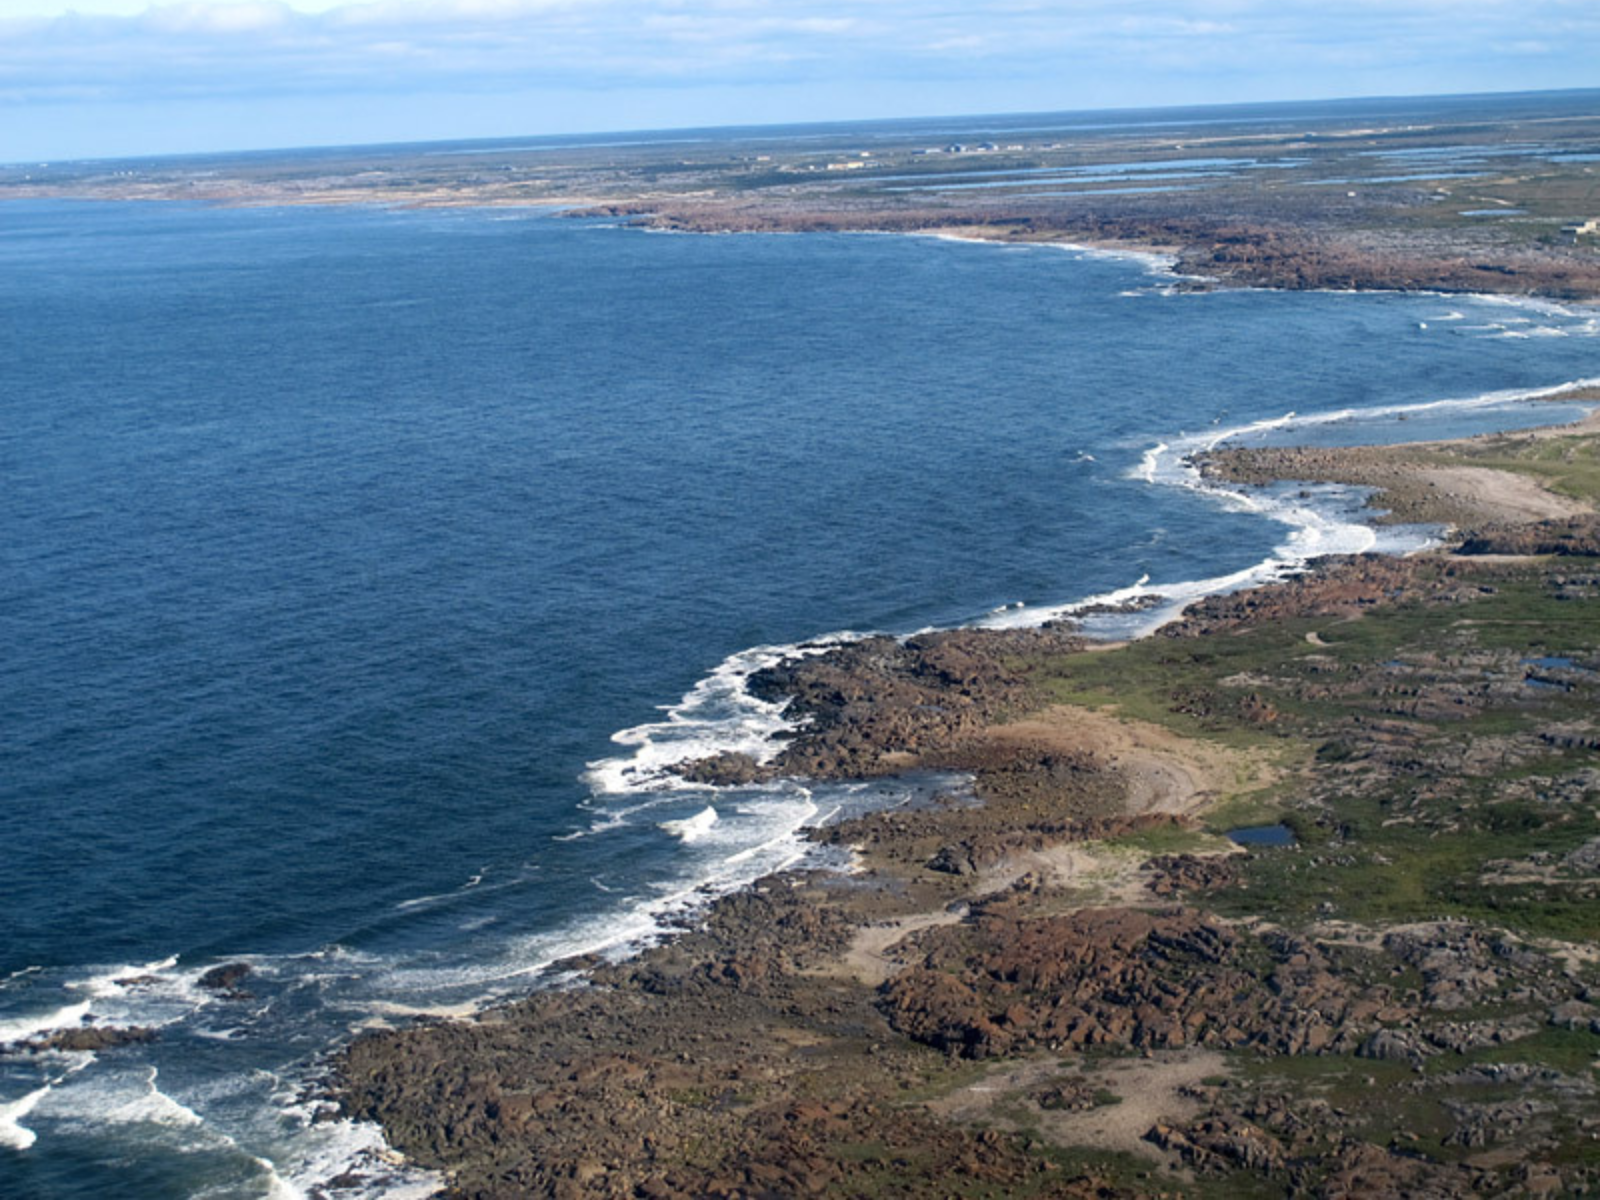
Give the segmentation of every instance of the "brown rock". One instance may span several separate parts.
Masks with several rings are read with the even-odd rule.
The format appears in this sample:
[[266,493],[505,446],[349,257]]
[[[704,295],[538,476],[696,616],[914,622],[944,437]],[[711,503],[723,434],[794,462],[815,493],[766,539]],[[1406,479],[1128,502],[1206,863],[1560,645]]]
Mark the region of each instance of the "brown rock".
[[53,1050],[74,1052],[102,1050],[121,1046],[152,1043],[159,1039],[159,1034],[156,1029],[145,1027],[84,1026],[79,1028],[54,1031],[21,1043],[21,1048],[33,1053]]

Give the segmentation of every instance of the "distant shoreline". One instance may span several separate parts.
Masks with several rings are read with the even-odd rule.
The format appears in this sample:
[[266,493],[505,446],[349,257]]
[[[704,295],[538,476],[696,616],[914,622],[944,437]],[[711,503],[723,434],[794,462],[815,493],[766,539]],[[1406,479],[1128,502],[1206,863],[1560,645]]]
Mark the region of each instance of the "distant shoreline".
[[1288,228],[1260,225],[1226,229],[1226,236],[1250,249],[1270,245],[1268,253],[1223,254],[1213,240],[1222,230],[1207,224],[1181,229],[1097,218],[1087,224],[1040,214],[997,221],[983,212],[907,216],[824,210],[789,217],[754,215],[743,209],[713,207],[685,211],[672,206],[580,196],[522,199],[448,191],[386,195],[365,191],[183,193],[166,189],[93,192],[0,191],[0,200],[72,200],[121,203],[192,203],[218,207],[364,207],[422,209],[540,209],[562,217],[617,217],[650,229],[700,234],[842,232],[920,235],[994,244],[1056,245],[1069,249],[1148,255],[1167,260],[1192,289],[1247,287],[1289,291],[1380,291],[1521,297],[1600,306],[1600,258],[1578,270],[1567,262],[1548,262],[1535,257],[1516,265],[1464,262],[1461,249],[1447,244],[1410,252],[1380,251]]
[[1516,108],[1465,112],[1444,98],[1410,99],[1387,120],[1380,105],[1285,107],[1280,125],[1186,124],[1194,115],[1175,111],[1164,124],[1095,131],[1031,120],[1027,131],[985,139],[959,118],[942,134],[936,122],[828,127],[813,138],[738,129],[689,141],[640,139],[627,145],[464,145],[451,154],[417,146],[363,147],[309,153],[0,167],[0,198],[175,200],[222,205],[347,205],[550,208],[696,232],[922,232],[1006,242],[1056,242],[1172,254],[1197,286],[1386,290],[1538,296],[1574,303],[1600,300],[1600,252],[1588,155],[1600,137],[1600,100],[1590,109],[1585,95],[1537,97]]

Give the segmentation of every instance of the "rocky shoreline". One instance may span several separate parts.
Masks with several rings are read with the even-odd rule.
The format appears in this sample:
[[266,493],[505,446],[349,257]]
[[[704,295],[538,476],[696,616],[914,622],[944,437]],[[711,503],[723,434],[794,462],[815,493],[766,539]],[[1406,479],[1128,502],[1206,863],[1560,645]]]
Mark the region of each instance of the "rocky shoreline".
[[[1521,552],[1596,554],[1595,504],[1583,476],[1590,437],[1600,431],[1600,411],[1573,423],[1445,441],[1342,448],[1296,447],[1218,450],[1196,457],[1195,464],[1206,478],[1230,484],[1260,486],[1283,480],[1352,484],[1375,489],[1369,506],[1379,510],[1376,521],[1438,524],[1472,531],[1480,555],[1489,538],[1502,545],[1551,545],[1553,549]],[[1540,402],[1600,403],[1600,389],[1580,386],[1552,392],[1540,398]]]
[[[771,765],[727,758],[685,766],[701,781],[741,782],[775,773],[846,779],[922,768],[970,772],[977,798],[863,816],[812,835],[856,850],[859,872],[780,874],[715,904],[702,925],[621,965],[589,964],[583,982],[467,1019],[368,1033],[339,1055],[332,1092],[344,1114],[375,1121],[410,1160],[446,1171],[458,1197],[1121,1196],[1579,1195],[1600,1186],[1600,1091],[1591,1065],[1600,1051],[1600,824],[1600,621],[1600,568],[1587,541],[1553,558],[1460,552],[1514,532],[1536,547],[1568,535],[1563,518],[1468,535],[1450,554],[1325,560],[1301,579],[1201,602],[1158,636],[1112,649],[1090,645],[1068,626],[869,639],[771,668],[751,686],[787,698],[810,720]],[[1248,824],[1280,831],[1247,849],[1224,834]]]
[[1428,291],[1539,297],[1580,302],[1600,299],[1600,261],[1582,247],[1477,245],[1463,234],[1396,237],[1282,210],[1224,219],[1200,215],[1115,211],[1099,205],[1072,209],[1035,203],[985,207],[967,203],[932,210],[863,203],[816,202],[776,205],[725,200],[682,203],[653,200],[574,207],[569,216],[625,219],[650,229],[701,234],[855,232],[941,235],[1004,243],[1065,244],[1149,252],[1169,256],[1185,287],[1252,287],[1288,290]]
[[[954,771],[972,778],[971,793],[828,826],[810,836],[855,854],[856,873],[785,872],[719,901],[674,939],[622,963],[570,959],[560,985],[467,1019],[422,1020],[361,1035],[332,1061],[323,1115],[374,1120],[409,1161],[444,1172],[451,1198],[1123,1197],[1574,1196],[1600,1192],[1600,520],[1594,427],[1381,449],[1230,451],[1200,461],[1209,477],[1246,486],[1294,479],[1369,486],[1393,519],[1451,526],[1450,547],[1418,558],[1327,558],[1300,579],[1203,601],[1155,636],[1122,647],[1091,644],[1071,625],[868,639],[765,670],[750,685],[808,722],[769,762],[731,754],[681,765],[684,778],[711,785]],[[1224,138],[1207,150],[1252,166],[1238,176],[1160,195],[887,194],[808,160],[840,146],[725,151],[535,152],[470,161],[377,150],[330,158],[74,167],[45,181],[0,170],[0,197],[278,204],[564,207],[568,215],[684,232],[879,232],[1147,251],[1170,257],[1179,287],[1425,290],[1595,301],[1600,267],[1593,243],[1562,242],[1562,224],[1591,214],[1589,167],[1512,157],[1459,190],[1385,179],[1384,151],[1526,141],[1527,129],[1493,121],[1454,129],[1329,129]],[[1020,157],[921,160],[910,146],[878,154],[886,169],[989,175],[1191,155],[1165,137],[1029,148]],[[156,1029],[98,1027],[48,1031],[8,1052],[99,1051],[150,1041]],[[224,1000],[249,1000],[248,966],[229,962],[199,981]],[[376,1164],[325,1182],[319,1200],[382,1185]],[[1581,150],[1600,122],[1591,116],[1562,135]]]

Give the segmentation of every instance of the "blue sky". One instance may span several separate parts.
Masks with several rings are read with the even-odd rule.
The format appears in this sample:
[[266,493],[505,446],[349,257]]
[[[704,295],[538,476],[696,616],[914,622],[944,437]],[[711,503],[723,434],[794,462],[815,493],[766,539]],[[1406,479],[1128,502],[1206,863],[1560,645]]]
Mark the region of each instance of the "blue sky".
[[1600,2],[1589,0],[1031,0],[498,0],[0,0],[0,161],[731,124],[1447,92],[1505,91],[1600,86]]

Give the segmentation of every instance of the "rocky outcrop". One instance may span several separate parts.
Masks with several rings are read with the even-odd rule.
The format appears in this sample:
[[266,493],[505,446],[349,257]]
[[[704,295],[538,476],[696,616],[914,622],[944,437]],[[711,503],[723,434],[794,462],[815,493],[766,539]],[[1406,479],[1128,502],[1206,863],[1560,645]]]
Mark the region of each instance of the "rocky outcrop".
[[81,1027],[54,1031],[21,1043],[19,1048],[30,1053],[53,1051],[78,1052],[91,1052],[131,1045],[149,1044],[159,1039],[159,1032],[154,1028],[134,1026],[125,1027],[85,1025]]
[[[802,732],[770,764],[775,773],[823,778],[864,777],[902,771],[914,763],[947,758],[950,747],[968,738],[1021,697],[1022,682],[1007,657],[1082,647],[1083,639],[1066,626],[1012,631],[958,630],[920,635],[904,640],[881,636],[844,644],[819,655],[797,656],[752,675],[748,689],[763,700],[787,702],[786,714],[803,722]],[[705,762],[690,765],[695,773],[711,769]]]
[[1469,531],[1462,535],[1457,552],[1464,556],[1495,554],[1527,555],[1600,556],[1600,516],[1582,516],[1568,519],[1504,526],[1489,526]]
[[1157,896],[1170,897],[1182,892],[1205,892],[1218,890],[1235,885],[1239,878],[1238,865],[1231,856],[1185,854],[1157,856],[1146,863],[1144,869],[1148,876],[1146,887]]
[[1499,1181],[1491,1174],[1462,1165],[1441,1163],[1411,1153],[1384,1148],[1353,1139],[1347,1139],[1332,1157],[1331,1170],[1312,1194],[1326,1200],[1356,1200],[1361,1197],[1411,1197],[1418,1200],[1483,1200],[1500,1192]]
[[1241,1169],[1257,1174],[1262,1174],[1283,1168],[1287,1155],[1282,1144],[1270,1134],[1255,1125],[1229,1115],[1213,1115],[1180,1128],[1157,1123],[1146,1135],[1146,1140],[1176,1155],[1194,1169],[1205,1172]]
[[1424,1043],[1418,1035],[1409,1031],[1390,1029],[1380,1029],[1372,1034],[1356,1048],[1357,1057],[1383,1061],[1398,1061],[1417,1064],[1434,1051]]
[[231,962],[214,967],[203,973],[197,981],[199,987],[218,993],[222,999],[237,1001],[251,999],[251,993],[239,986],[254,973],[254,968],[247,962]]
[[[961,1179],[994,1193],[1080,1198],[1126,1196],[1091,1177],[1065,1175],[1010,1136],[951,1125],[916,1108],[874,1100],[885,1078],[907,1069],[906,1057],[880,1047],[881,1021],[825,981],[756,997],[723,980],[692,971],[677,977],[661,972],[651,982],[540,996],[481,1021],[366,1035],[346,1051],[339,1070],[345,1111],[383,1122],[389,1140],[415,1161],[453,1169],[452,1195],[472,1200],[694,1198],[733,1200],[862,1194],[917,1200],[942,1180]],[[830,1066],[830,1086],[820,1094],[811,1077]],[[836,1047],[812,1062],[807,1050]]]
[[[1283,939],[1269,946],[1188,908],[1154,913],[1135,908],[1086,909],[1063,917],[1026,920],[985,915],[973,926],[931,930],[920,935],[924,961],[885,984],[882,1003],[892,1025],[915,1039],[962,1057],[985,1058],[1040,1047],[1060,1049],[1107,1046],[1155,1050],[1196,1045],[1223,1047],[1257,1046],[1283,1053],[1312,1053],[1349,1040],[1359,1026],[1349,986],[1332,973],[1315,947]],[[1264,951],[1273,957],[1273,968],[1264,976],[1250,965]]]
[[1440,586],[1418,574],[1412,561],[1379,555],[1332,556],[1318,560],[1315,573],[1247,591],[1205,598],[1188,608],[1182,618],[1161,628],[1160,636],[1177,639],[1201,637],[1254,624],[1279,622],[1307,616],[1355,616],[1382,603],[1426,598],[1438,593]]
[[1422,1000],[1433,1013],[1453,1012],[1508,998],[1554,1004],[1571,997],[1571,984],[1555,961],[1501,933],[1459,922],[1411,927],[1385,936],[1384,951],[1422,974]]
[[1142,814],[1134,817],[1102,818],[1035,823],[1021,829],[985,831],[941,847],[927,865],[932,871],[961,876],[978,875],[991,870],[1018,856],[1043,851],[1056,846],[1100,840],[1183,826],[1181,818],[1165,814]]
[[776,768],[764,765],[748,754],[732,751],[726,751],[712,756],[688,761],[677,766],[675,772],[687,782],[717,786],[747,786],[771,780],[777,776]]

